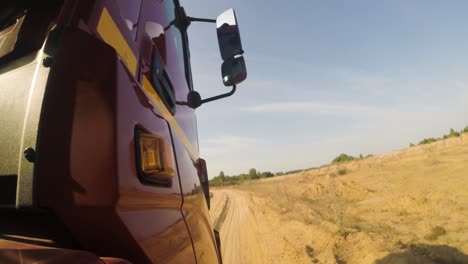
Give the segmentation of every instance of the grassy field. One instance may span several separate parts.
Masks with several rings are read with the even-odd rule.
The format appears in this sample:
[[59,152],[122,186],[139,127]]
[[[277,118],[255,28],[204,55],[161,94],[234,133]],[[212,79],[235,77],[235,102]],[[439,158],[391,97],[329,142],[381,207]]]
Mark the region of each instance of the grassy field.
[[[230,188],[247,197],[248,206],[256,223],[258,234],[267,263],[468,263],[468,134],[461,136],[365,159],[327,166],[322,168],[292,175],[254,181]],[[212,217],[220,227],[219,215]],[[220,208],[215,214],[221,214]]]

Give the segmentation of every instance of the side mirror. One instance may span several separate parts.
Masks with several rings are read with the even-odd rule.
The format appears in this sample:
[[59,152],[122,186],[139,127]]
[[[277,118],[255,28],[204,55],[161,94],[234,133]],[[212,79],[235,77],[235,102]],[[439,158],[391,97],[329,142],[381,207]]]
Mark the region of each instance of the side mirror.
[[225,86],[230,86],[232,87],[231,91],[226,93],[204,99],[202,99],[199,93],[191,90],[187,96],[187,103],[191,108],[195,109],[202,105],[202,104],[228,97],[234,94],[236,90],[236,85],[245,80],[247,76],[245,61],[242,55],[244,52],[242,47],[239,29],[234,9],[229,9],[218,16],[216,20],[212,19],[189,17],[185,16],[187,22],[185,28],[189,26],[191,22],[199,22],[216,23],[219,48],[223,62],[221,68],[223,82]]
[[223,62],[221,69],[222,73],[223,82],[225,86],[233,86],[238,84],[245,80],[247,76],[247,73],[244,59],[242,56],[238,56],[231,59],[229,59]]
[[238,55],[242,55],[243,53],[239,29],[234,9],[229,9],[218,16],[216,20],[218,41],[221,55],[223,61],[234,58],[234,56]]

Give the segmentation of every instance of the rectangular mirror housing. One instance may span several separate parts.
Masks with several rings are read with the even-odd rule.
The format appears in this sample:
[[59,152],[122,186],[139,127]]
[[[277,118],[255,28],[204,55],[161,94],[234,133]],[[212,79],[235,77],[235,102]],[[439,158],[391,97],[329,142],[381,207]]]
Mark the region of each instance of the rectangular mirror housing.
[[243,53],[240,35],[239,29],[234,9],[229,9],[217,17],[216,21],[218,41],[222,59],[225,61],[232,58],[237,55],[242,55]]

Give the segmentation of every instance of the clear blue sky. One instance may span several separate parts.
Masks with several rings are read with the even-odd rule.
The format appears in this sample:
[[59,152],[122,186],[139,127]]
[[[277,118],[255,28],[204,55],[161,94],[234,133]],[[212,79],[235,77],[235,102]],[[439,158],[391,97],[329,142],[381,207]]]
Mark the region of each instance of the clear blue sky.
[[[210,177],[214,177],[222,170],[229,175],[247,172],[249,168],[274,172],[318,166],[329,162],[340,153],[359,154],[379,154],[407,147],[410,142],[416,143],[426,137],[438,137],[447,132],[449,128],[461,129],[468,124],[468,5],[468,1],[391,0],[385,1],[318,1],[267,1],[181,0],[189,16],[213,18],[228,8],[235,8],[240,27],[248,71],[248,79],[238,87],[238,91],[233,97],[205,105],[197,110],[201,156],[207,160]],[[189,30],[195,88],[205,97],[229,91],[223,86],[220,75],[220,59],[214,24],[193,23]]]

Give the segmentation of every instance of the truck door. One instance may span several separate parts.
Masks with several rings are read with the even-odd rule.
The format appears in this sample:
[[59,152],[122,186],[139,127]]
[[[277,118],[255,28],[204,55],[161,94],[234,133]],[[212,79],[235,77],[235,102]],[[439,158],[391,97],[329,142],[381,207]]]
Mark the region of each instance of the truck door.
[[190,90],[190,75],[185,72],[190,70],[188,58],[189,54],[187,47],[186,34],[179,29],[180,7],[178,1],[165,1],[143,0],[142,9],[139,24],[140,29],[137,37],[140,48],[143,63],[142,82],[156,91],[159,96],[154,103],[158,104],[164,117],[168,122],[170,126],[183,196],[182,212],[191,235],[198,263],[214,263],[218,262],[215,240],[209,216],[207,205],[198,174],[198,138],[195,111],[187,105],[187,96]]
[[[169,124],[165,117],[164,111],[154,100],[154,96],[157,92],[152,84],[154,76],[160,68],[152,67],[155,63],[154,54],[145,52],[154,49],[151,42],[147,42],[147,32],[154,32],[153,26],[158,23],[162,24],[166,22],[171,11],[166,9],[162,1],[130,0],[112,0],[110,6],[113,1],[118,9],[125,28],[130,34],[140,52],[140,67],[138,75],[139,83],[153,107],[153,111],[148,111],[147,105],[142,107],[145,103],[138,106],[125,105],[133,97],[130,91],[127,95],[122,94],[122,102],[117,104],[122,105],[122,127],[117,128],[121,135],[119,141],[128,142],[130,136],[134,137],[137,170],[140,183],[133,187],[131,182],[121,182],[126,188],[122,190],[120,210],[123,219],[150,260],[154,263],[196,263],[193,247],[190,235],[180,210],[183,200],[180,187],[180,178],[177,172],[174,148]],[[159,173],[163,177],[157,178],[146,177],[140,166],[144,166],[144,153],[139,153],[140,149],[145,147],[143,141],[145,136],[163,146],[160,150],[161,160],[164,171]],[[135,125],[132,132],[127,124],[132,124],[132,118]],[[127,151],[118,151],[119,155],[126,155]],[[122,172],[132,168],[122,166]],[[127,156],[120,159],[126,160]]]
[[[150,69],[145,67],[137,40],[140,11],[143,7],[140,0],[82,0],[68,2],[76,4],[70,28],[65,30],[53,69],[54,73],[49,79],[39,135],[37,173],[37,203],[40,208],[51,209],[65,224],[76,241],[86,249],[103,256],[121,257],[135,263],[196,263],[190,235],[181,210],[183,198],[181,192],[169,123],[151,98],[155,91],[148,88],[148,78],[141,78],[141,71],[148,77]],[[162,8],[150,12],[163,18],[167,16]]]

